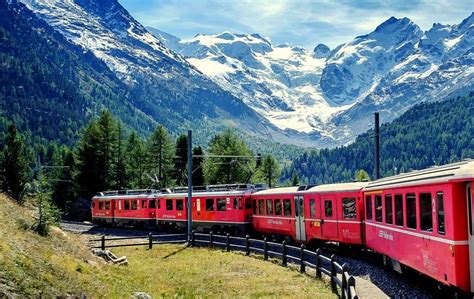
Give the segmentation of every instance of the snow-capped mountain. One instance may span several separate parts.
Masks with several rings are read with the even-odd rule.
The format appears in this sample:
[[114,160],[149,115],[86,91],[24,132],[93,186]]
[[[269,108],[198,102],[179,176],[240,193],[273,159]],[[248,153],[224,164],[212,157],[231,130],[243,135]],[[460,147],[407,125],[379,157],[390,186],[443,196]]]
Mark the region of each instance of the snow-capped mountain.
[[229,32],[213,35],[198,35],[191,39],[185,40],[155,29],[143,27],[115,0],[11,0],[21,2],[71,42],[92,53],[103,61],[129,89],[131,102],[137,109],[173,130],[181,132],[189,127],[200,128],[203,135],[209,135],[209,128],[236,127],[254,135],[283,142],[303,145],[334,146],[349,142],[359,133],[365,131],[372,119],[372,111],[382,111],[382,121],[389,121],[420,101],[441,99],[473,88],[473,14],[458,25],[435,25],[425,32],[407,18],[390,18],[370,33],[359,37],[332,50],[320,43],[312,50],[286,45],[274,45],[267,39],[257,34],[237,34]]
[[[132,104],[149,116],[173,131],[182,133],[186,129],[194,126],[197,134],[202,134],[204,138],[208,138],[210,132],[229,126],[240,128],[250,134],[266,138],[270,137],[285,142],[290,142],[289,137],[283,132],[240,100],[207,77],[180,55],[172,51],[148,31],[138,22],[115,0],[18,0],[72,43],[80,46],[86,51],[90,51],[104,62],[130,89]],[[300,144],[309,143],[300,138]]]
[[434,24],[432,29],[425,32],[407,18],[389,18],[369,34],[357,37],[353,41],[340,45],[331,51],[326,45],[318,44],[312,52],[302,48],[285,45],[275,46],[257,34],[248,35],[226,32],[214,35],[198,35],[186,41],[152,28],[146,28],[172,50],[186,57],[189,62],[224,88],[238,97],[281,129],[308,133],[318,137],[317,145],[334,145],[346,143],[368,128],[374,111],[381,111],[383,121],[392,120],[413,105],[422,101],[439,100],[451,95],[474,88],[473,71],[473,14],[458,25],[446,25]]

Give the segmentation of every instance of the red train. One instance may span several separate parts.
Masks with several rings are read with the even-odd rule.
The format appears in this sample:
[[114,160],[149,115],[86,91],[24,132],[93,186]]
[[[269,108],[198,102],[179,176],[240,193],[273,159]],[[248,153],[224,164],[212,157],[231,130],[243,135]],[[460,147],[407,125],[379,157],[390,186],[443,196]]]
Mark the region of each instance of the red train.
[[[363,246],[381,255],[386,264],[401,272],[404,267],[410,267],[446,285],[455,287],[467,292],[474,292],[474,196],[472,188],[474,184],[474,161],[466,161],[390,177],[367,183],[350,183],[280,188],[259,190],[251,186],[222,190],[215,186],[201,192],[193,191],[193,222],[196,229],[232,229],[238,232],[245,232],[251,226],[254,233],[286,237],[300,243],[319,241]],[[185,226],[186,212],[186,189],[166,193],[148,192],[116,194],[104,193],[93,198],[93,222],[107,223]]]
[[[99,193],[92,200],[92,219],[95,224],[133,226],[137,227],[180,228],[186,227],[187,213],[187,188],[175,188],[177,189],[160,191],[152,190],[108,191]],[[251,228],[252,210],[250,195],[258,189],[254,185],[242,184],[224,185],[200,187],[193,191],[193,221],[194,229],[201,230],[229,231],[235,234],[243,234]]]

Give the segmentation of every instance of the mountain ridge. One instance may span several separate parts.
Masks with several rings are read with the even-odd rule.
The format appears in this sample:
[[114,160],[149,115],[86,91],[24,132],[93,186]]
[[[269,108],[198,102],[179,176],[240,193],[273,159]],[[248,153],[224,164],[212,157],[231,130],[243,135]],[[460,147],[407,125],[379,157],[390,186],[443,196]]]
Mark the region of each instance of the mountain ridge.
[[[311,52],[300,47],[285,45],[276,47],[267,41],[254,51],[255,45],[251,34],[237,34],[230,32],[206,35],[198,34],[194,38],[184,40],[172,35],[172,43],[162,40],[170,48],[186,57],[188,61],[225,89],[239,97],[248,105],[278,127],[289,132],[296,131],[314,135],[316,147],[343,145],[351,141],[369,126],[373,112],[382,111],[388,114],[387,121],[395,118],[429,94],[432,100],[440,100],[470,91],[474,85],[472,55],[474,43],[472,21],[474,13],[457,25],[441,25],[442,28],[448,28],[449,32],[434,42],[436,47],[427,47],[438,25],[434,24],[430,30],[423,31],[409,19],[392,17],[383,22],[370,33],[360,36],[331,50],[325,47],[323,55],[316,53],[318,46]],[[286,61],[279,60],[274,53],[287,51]],[[235,35],[234,46],[229,45],[230,38],[221,38],[224,33],[228,36]],[[313,65],[306,69],[309,58],[317,61],[318,66]],[[239,56],[228,51],[231,47],[240,49]],[[156,32],[152,27],[146,27],[151,33]],[[242,45],[246,38],[248,44]]]

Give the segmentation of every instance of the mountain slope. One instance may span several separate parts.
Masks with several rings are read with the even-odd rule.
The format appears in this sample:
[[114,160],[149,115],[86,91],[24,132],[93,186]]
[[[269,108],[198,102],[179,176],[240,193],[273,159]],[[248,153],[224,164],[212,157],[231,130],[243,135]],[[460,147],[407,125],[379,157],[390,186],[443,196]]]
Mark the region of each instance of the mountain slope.
[[311,52],[305,49],[285,45],[275,46],[257,34],[248,35],[226,32],[214,35],[198,35],[191,39],[184,40],[152,28],[147,29],[174,51],[186,57],[189,62],[216,82],[223,88],[233,93],[279,128],[286,130],[291,134],[304,132],[319,147],[346,144],[366,130],[375,111],[383,111],[386,116],[385,121],[391,121],[412,106],[424,100],[439,100],[451,95],[462,94],[474,88],[473,14],[458,25],[445,25],[435,24],[432,29],[425,32],[407,18],[390,18],[378,26],[372,33],[358,37],[331,50],[324,45],[319,45]]
[[71,42],[91,52],[105,63],[129,89],[131,94],[131,104],[138,109],[175,132],[182,132],[190,127],[195,127],[199,135],[208,136],[207,131],[198,129],[204,126],[214,131],[225,126],[232,126],[261,137],[270,137],[289,142],[288,138],[265,119],[251,109],[240,100],[214,83],[180,56],[171,51],[147,31],[142,25],[132,18],[124,8],[115,0],[96,1],[90,0],[21,0],[38,16],[43,19]]
[[31,131],[34,136],[69,144],[74,142],[80,129],[90,118],[106,108],[110,110],[127,125],[143,133],[152,128],[155,122],[135,108],[129,102],[129,93],[126,87],[108,68],[105,64],[90,53],[69,43],[46,23],[38,18],[21,4],[13,1],[0,0],[0,95],[1,123],[3,127],[6,120],[15,121],[22,131]]
[[[381,126],[381,176],[387,176],[416,169],[421,169],[436,165],[446,164],[468,158],[474,158],[474,119],[473,115],[474,111],[474,91],[468,95],[439,102],[417,104],[394,121]],[[325,149],[304,154],[294,160],[291,166],[284,170],[283,179],[290,179],[295,171],[304,183],[326,183],[352,181],[357,170],[363,169],[372,175],[374,167],[374,155],[373,130],[366,133],[359,135],[354,143],[350,145],[333,149]],[[381,114],[382,119],[386,116]]]

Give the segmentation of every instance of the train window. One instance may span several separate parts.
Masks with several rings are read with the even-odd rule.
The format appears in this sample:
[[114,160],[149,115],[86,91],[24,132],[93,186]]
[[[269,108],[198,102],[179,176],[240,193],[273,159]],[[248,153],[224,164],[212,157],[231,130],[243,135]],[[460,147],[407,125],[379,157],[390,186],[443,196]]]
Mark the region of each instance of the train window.
[[432,202],[431,193],[420,193],[419,197],[420,205],[420,211],[421,226],[421,230],[432,232],[433,230],[432,208]]
[[249,197],[245,198],[245,209],[251,209],[252,207],[252,203],[251,198],[247,198]]
[[110,201],[106,201],[105,204],[105,208],[106,210],[110,210]]
[[153,199],[149,201],[149,208],[156,208],[156,201],[157,200]]
[[234,198],[233,205],[234,205],[234,209],[238,209],[242,210],[243,209],[242,198]]
[[275,215],[277,215],[281,216],[282,214],[282,201],[279,199],[275,199]]
[[416,210],[416,195],[411,193],[412,194],[406,194],[406,207],[407,227],[410,228],[416,229],[417,228],[417,224],[416,215],[417,217]]
[[375,220],[378,222],[382,222],[382,196],[380,195],[376,195],[375,198]]
[[366,196],[366,219],[368,220],[372,220],[372,200],[371,196]]
[[395,198],[395,224],[399,226],[403,226],[404,225],[403,214],[403,196],[400,194],[396,194],[394,198]]
[[206,201],[206,211],[214,211],[214,198],[207,198]]
[[131,203],[131,209],[133,210],[137,210],[137,200],[132,200]]
[[269,215],[273,215],[273,200],[271,199],[267,199],[266,202],[267,214]]
[[129,200],[125,200],[124,203],[124,210],[130,210],[130,201]]
[[169,210],[173,210],[173,200],[171,199],[166,199],[166,210],[171,211]]
[[142,200],[142,209],[146,209],[147,207],[147,200]]
[[177,199],[176,202],[176,210],[182,211],[184,208],[184,200],[182,199]]
[[314,199],[310,199],[310,218],[313,218],[313,220],[316,216],[316,206],[315,201]]
[[386,195],[385,196],[385,222],[388,224],[393,224],[393,209],[392,202],[393,204],[392,195],[388,194]]
[[436,195],[436,208],[437,212],[438,228],[438,233],[442,235],[445,235],[445,226],[444,207],[444,196],[443,192],[438,192]]
[[291,216],[292,214],[291,207],[291,203],[290,199],[285,199],[284,202],[284,215],[287,216]]
[[332,201],[330,200],[325,200],[325,216],[327,217],[331,217],[333,216],[332,205]]
[[253,214],[256,215],[257,213],[257,201],[255,200],[253,200]]
[[100,201],[99,202],[99,210],[103,210],[104,208],[104,202]]
[[226,199],[224,198],[218,198],[217,201],[217,210],[220,211],[226,211]]
[[157,208],[160,209],[161,209],[161,200],[159,199],[157,199]]
[[354,198],[344,198],[342,199],[343,209],[343,218],[350,219],[355,219],[356,217],[356,199]]
[[265,214],[265,204],[263,199],[259,199],[261,200],[258,200],[258,206],[259,214]]

